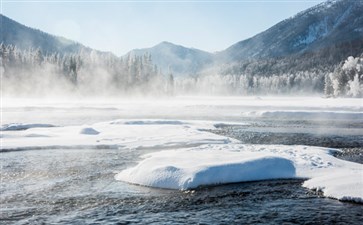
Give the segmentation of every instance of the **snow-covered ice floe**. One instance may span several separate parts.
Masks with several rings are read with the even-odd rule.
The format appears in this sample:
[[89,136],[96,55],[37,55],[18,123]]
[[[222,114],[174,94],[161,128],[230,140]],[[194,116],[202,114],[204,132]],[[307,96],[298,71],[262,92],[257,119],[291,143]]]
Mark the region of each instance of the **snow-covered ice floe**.
[[11,151],[33,149],[72,148],[97,148],[134,149],[150,149],[152,153],[145,155],[138,164],[124,170],[115,175],[116,179],[134,184],[163,188],[178,189],[184,190],[203,186],[239,182],[286,178],[301,178],[306,179],[304,186],[315,190],[322,191],[325,195],[336,199],[363,202],[363,169],[362,164],[353,163],[335,158],[331,153],[336,150],[326,148],[302,146],[268,145],[245,145],[234,139],[207,132],[206,129],[214,129],[224,122],[189,121],[175,120],[144,120],[119,120],[85,125],[69,126],[31,126],[27,124],[17,124],[18,127],[26,127],[26,129],[3,129],[1,136],[2,143],[1,151]]
[[338,199],[359,202],[363,203],[363,168],[361,164],[353,163],[335,158],[332,153],[338,150],[317,147],[274,145],[210,144],[190,148],[171,151],[163,151],[144,155],[142,160],[135,166],[122,171],[115,176],[116,179],[135,184],[154,187],[185,190],[207,185],[213,185],[239,182],[289,178],[308,179],[304,184],[305,187],[315,190],[323,191],[326,196]]
[[153,153],[143,156],[146,158],[135,167],[127,169],[116,175],[116,179],[131,183],[160,188],[177,189],[184,190],[206,185],[212,185],[257,180],[262,180],[278,178],[295,178],[295,168],[292,161],[285,158],[263,153],[258,153],[247,151],[243,152],[225,151],[210,149],[185,149],[183,150],[172,150]]
[[325,196],[333,198],[344,201],[351,201],[361,203],[363,203],[363,174],[362,169],[358,170],[345,170],[333,172],[330,174],[328,173],[325,175],[315,177],[304,182],[303,186],[314,190],[323,192]]

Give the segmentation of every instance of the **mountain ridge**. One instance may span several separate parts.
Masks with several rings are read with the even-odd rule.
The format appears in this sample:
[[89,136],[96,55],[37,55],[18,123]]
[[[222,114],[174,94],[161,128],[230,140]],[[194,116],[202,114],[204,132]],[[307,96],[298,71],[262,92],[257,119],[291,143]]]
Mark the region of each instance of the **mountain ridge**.
[[14,45],[19,48],[23,50],[31,49],[35,49],[39,48],[43,53],[48,54],[56,53],[63,54],[67,54],[78,53],[81,51],[89,52],[96,51],[101,54],[114,54],[110,52],[101,51],[88,47],[78,42],[59,36],[53,35],[38,29],[29,27],[14,20],[0,13],[1,33],[1,43],[8,45]]
[[[304,55],[317,54],[321,51],[326,52],[322,55],[326,57],[332,54],[340,54],[339,57],[333,56],[334,60],[329,64],[338,63],[347,56],[363,52],[363,45],[361,39],[363,35],[363,1],[345,0],[329,0],[305,10],[276,24],[268,29],[249,38],[236,43],[224,50],[212,53],[194,48],[189,48],[166,41],[160,43],[152,47],[146,48],[133,49],[120,58],[131,56],[140,56],[147,53],[151,54],[152,60],[163,72],[171,72],[177,76],[196,76],[207,68],[214,67],[219,67],[229,64],[244,63],[250,60],[261,60],[276,59],[293,56],[296,60],[304,60]],[[57,52],[62,54],[96,51],[103,54],[111,54],[116,57],[113,53],[99,51],[70,40],[52,35],[39,30],[28,27],[0,14],[2,27],[1,38],[2,43],[15,45],[19,48],[25,49],[32,48],[39,48],[45,53]],[[345,51],[346,46],[353,46],[355,51]]]
[[[236,61],[257,58],[277,57],[306,52],[334,44],[352,40],[363,36],[363,30],[355,30],[356,28],[363,27],[363,1],[341,0],[334,0],[321,3],[280,22],[266,30],[252,37],[234,44],[223,51],[219,52],[219,58],[225,61]],[[355,22],[349,26],[349,21]]]

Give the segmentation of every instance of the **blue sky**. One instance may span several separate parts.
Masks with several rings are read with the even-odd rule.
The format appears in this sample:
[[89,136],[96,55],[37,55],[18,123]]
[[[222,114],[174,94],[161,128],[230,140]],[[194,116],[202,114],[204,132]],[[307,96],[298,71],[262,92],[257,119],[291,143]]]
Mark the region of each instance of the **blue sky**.
[[84,1],[80,0],[76,1],[67,0],[63,1],[46,1],[40,0],[34,1],[2,0],[2,13],[7,16],[25,25],[53,34],[65,37],[99,50],[110,51],[118,55],[122,55],[135,48],[151,47],[163,41],[167,41],[188,47],[192,47],[212,52],[220,51],[239,41],[246,39],[303,10],[320,3],[325,0],[261,0],[217,1],[121,1],[114,0],[110,1]]

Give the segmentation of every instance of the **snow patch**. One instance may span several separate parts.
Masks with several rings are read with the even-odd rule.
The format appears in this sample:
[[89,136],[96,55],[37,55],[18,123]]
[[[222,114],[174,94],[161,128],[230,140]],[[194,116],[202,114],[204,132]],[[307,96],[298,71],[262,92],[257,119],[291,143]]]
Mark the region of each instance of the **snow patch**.
[[203,144],[223,144],[239,142],[233,139],[206,132],[207,129],[213,129],[214,122],[192,121],[181,121],[175,122],[166,121],[164,124],[162,120],[150,122],[150,120],[139,120],[135,123],[136,120],[116,120],[116,121],[96,123],[89,127],[81,126],[49,127],[38,129],[25,130],[17,132],[7,131],[3,131],[3,143],[1,151],[8,151],[20,149],[33,149],[54,148],[52,147],[76,148],[80,146],[85,146],[92,147],[103,146],[106,148],[118,146],[123,148],[134,149],[154,149],[178,148],[202,145]]
[[320,39],[326,36],[328,33],[329,32],[327,18],[324,19],[324,20],[317,23],[313,24],[309,26],[307,34],[299,36],[294,46],[307,45],[311,43],[312,43],[318,39]]
[[334,171],[336,172],[313,178],[304,182],[303,186],[313,190],[319,191],[323,192],[324,195],[328,197],[333,198],[344,201],[352,201],[356,202],[363,203],[363,166],[361,166],[361,170],[350,170]]

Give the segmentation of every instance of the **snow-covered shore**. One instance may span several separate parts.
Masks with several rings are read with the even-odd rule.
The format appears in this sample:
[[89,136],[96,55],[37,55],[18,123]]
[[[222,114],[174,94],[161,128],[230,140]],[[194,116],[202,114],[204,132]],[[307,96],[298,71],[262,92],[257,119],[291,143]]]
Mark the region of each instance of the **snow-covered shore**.
[[[264,117],[275,119],[302,119],[306,120],[323,119],[342,119],[354,122],[363,120],[361,116],[363,107],[360,100],[352,99],[292,98],[276,98],[231,97],[225,98],[200,98],[194,100],[187,98],[166,101],[91,103],[56,103],[48,102],[38,103],[4,102],[1,132],[1,152],[34,149],[70,149],[93,148],[102,150],[104,148],[137,150],[146,149],[151,151],[140,160],[139,163],[117,173],[114,178],[130,183],[154,187],[184,190],[201,186],[270,179],[300,178],[307,179],[303,185],[308,188],[321,191],[327,196],[341,200],[363,202],[363,168],[362,164],[343,161],[332,156],[332,152],[337,150],[318,147],[277,145],[254,145],[244,144],[234,139],[207,132],[206,129],[214,129],[219,124],[235,124],[243,118]],[[195,118],[205,118],[205,120],[195,120]],[[193,116],[193,120],[186,119]],[[125,119],[112,119],[116,117]],[[242,120],[241,124],[247,124]]]

